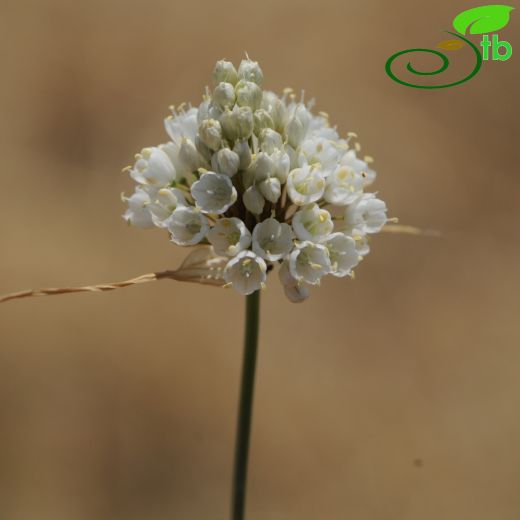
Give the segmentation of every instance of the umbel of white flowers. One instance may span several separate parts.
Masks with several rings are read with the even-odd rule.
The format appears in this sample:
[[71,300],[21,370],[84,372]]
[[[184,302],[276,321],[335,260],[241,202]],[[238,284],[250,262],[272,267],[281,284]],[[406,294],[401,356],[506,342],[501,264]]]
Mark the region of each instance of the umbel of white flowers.
[[201,104],[197,107],[180,105],[164,122],[170,140],[166,144],[145,148],[137,155],[135,165],[126,169],[137,184],[134,194],[123,198],[129,206],[123,217],[129,223],[142,228],[156,227],[168,231],[174,243],[183,246],[210,244],[217,255],[230,258],[224,271],[225,281],[240,293],[246,295],[264,287],[269,267],[280,262],[279,277],[289,301],[298,302],[308,297],[310,286],[319,284],[322,277],[329,274],[338,277],[352,276],[354,268],[369,251],[368,236],[380,231],[387,222],[385,203],[365,189],[375,180],[375,172],[367,166],[371,158],[358,159],[359,144],[351,147],[349,142],[356,134],[341,139],[323,111],[316,115],[311,112],[312,104],[297,100],[290,88],[281,95],[262,89],[263,72],[257,63],[245,58],[237,70],[230,61],[217,61],[213,73],[213,91],[207,88]]

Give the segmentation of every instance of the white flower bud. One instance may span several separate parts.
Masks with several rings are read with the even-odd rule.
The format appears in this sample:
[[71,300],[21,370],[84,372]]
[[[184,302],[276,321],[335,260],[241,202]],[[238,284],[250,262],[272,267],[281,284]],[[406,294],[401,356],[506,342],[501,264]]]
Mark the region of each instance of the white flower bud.
[[261,150],[269,154],[273,153],[277,150],[283,148],[283,141],[282,136],[271,128],[265,128],[260,132],[259,136],[260,146]]
[[285,295],[291,303],[300,303],[306,300],[310,295],[309,287],[302,283],[297,285],[289,286],[283,286]]
[[255,182],[260,182],[270,177],[274,170],[274,165],[272,160],[269,155],[263,152],[259,152],[254,158],[248,170],[248,173]]
[[213,73],[213,77],[215,84],[222,82],[227,82],[232,84],[236,84],[238,77],[237,72],[234,66],[231,62],[224,60],[218,60],[215,66]]
[[215,104],[221,109],[223,110],[227,107],[232,108],[235,102],[235,91],[234,86],[230,83],[224,82],[220,82],[214,90],[212,99]]
[[262,288],[265,282],[266,278],[267,267],[265,261],[257,255],[251,251],[243,251],[229,261],[224,271],[224,278],[227,283],[232,284],[233,288],[243,295],[248,295]]
[[237,109],[236,126],[238,139],[248,139],[252,135],[254,126],[253,118],[253,114],[251,108],[245,106]]
[[205,213],[221,214],[226,212],[229,207],[236,201],[237,193],[229,177],[223,174],[212,172],[207,172],[202,175],[200,179],[192,184],[191,189],[191,193],[195,201],[198,208]]
[[251,150],[247,141],[247,139],[242,139],[244,140],[237,141],[234,147],[235,154],[236,152],[240,159],[239,169],[244,170],[248,168],[251,162],[252,157]]
[[205,119],[199,126],[199,135],[204,144],[209,148],[214,151],[218,150],[220,148],[222,141],[222,130],[219,121],[212,119]]
[[310,114],[303,104],[298,104],[285,127],[285,131],[287,138],[289,144],[295,148],[298,147],[308,131],[310,120]]
[[304,167],[295,169],[290,172],[287,179],[287,193],[295,205],[303,205],[315,202],[322,197],[325,187],[325,180],[320,172],[316,169],[305,165]]
[[230,177],[234,176],[237,172],[239,168],[240,160],[238,154],[228,148],[223,148],[213,155],[212,160],[212,167],[216,172],[228,175]]
[[265,204],[265,200],[261,193],[255,185],[253,185],[246,189],[243,195],[243,201],[245,206],[247,210],[254,214],[261,214],[263,210]]
[[310,292],[307,285],[294,279],[290,272],[288,260],[284,260],[278,272],[279,278],[283,286],[285,295],[293,303],[300,303],[309,297]]
[[270,91],[264,91],[261,105],[270,115],[274,123],[274,127],[277,131],[282,132],[284,128],[284,123],[286,115],[286,109],[284,104],[276,94]]
[[288,224],[279,222],[273,218],[268,218],[255,226],[252,236],[252,247],[254,252],[263,258],[270,261],[277,261],[289,254],[293,246],[292,236],[292,230]]
[[239,79],[248,81],[256,83],[257,85],[261,85],[263,78],[263,74],[261,69],[258,63],[249,59],[241,60],[238,71],[238,75]]
[[356,243],[354,239],[342,233],[332,233],[324,244],[328,249],[331,262],[331,274],[337,277],[343,277],[349,275],[354,267],[359,263],[361,257],[356,248]]
[[172,241],[179,245],[185,246],[194,245],[198,243],[205,237],[209,230],[209,225],[206,218],[197,208],[180,206],[175,209],[168,221],[167,226],[170,232]]
[[285,146],[285,150],[290,160],[290,170],[300,167],[300,163],[299,160],[300,156],[296,150],[291,146],[287,144]]
[[290,160],[288,154],[280,150],[276,151],[270,156],[274,166],[273,173],[274,176],[277,177],[282,184],[286,183],[287,179],[290,169]]
[[235,88],[236,98],[237,104],[242,107],[245,106],[250,107],[253,111],[257,110],[260,106],[262,99],[262,91],[259,86],[255,83],[249,81],[241,80],[237,84]]
[[243,250],[247,249],[251,243],[251,233],[240,219],[236,218],[220,218],[209,232],[207,238],[212,245],[217,255],[230,256],[234,256]]
[[232,110],[226,109],[220,118],[221,123],[224,135],[229,142],[233,143],[238,139],[247,139],[252,135],[254,126],[253,117],[253,113],[249,107],[241,107],[235,106]]
[[206,161],[210,160],[212,156],[212,152],[206,145],[202,140],[198,134],[195,138],[195,144],[196,148],[199,153]]
[[334,227],[330,213],[324,209],[320,209],[317,204],[309,204],[294,214],[292,222],[293,228],[297,237],[301,240],[306,240],[319,243],[328,238]]
[[261,131],[267,128],[273,128],[274,126],[273,120],[267,111],[263,109],[259,109],[254,112],[254,132],[257,136],[260,135]]
[[277,202],[281,195],[281,185],[279,179],[275,177],[271,177],[259,183],[258,187],[264,198],[274,204]]

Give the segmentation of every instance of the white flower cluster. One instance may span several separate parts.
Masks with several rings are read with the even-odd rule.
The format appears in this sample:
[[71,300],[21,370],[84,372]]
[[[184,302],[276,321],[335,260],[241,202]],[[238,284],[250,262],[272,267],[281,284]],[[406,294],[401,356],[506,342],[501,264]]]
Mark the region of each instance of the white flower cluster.
[[309,287],[318,284],[324,275],[348,276],[369,250],[367,236],[380,231],[387,221],[385,203],[372,194],[363,192],[374,180],[375,172],[368,167],[369,158],[362,160],[356,156],[359,146],[349,147],[349,141],[354,135],[342,140],[324,112],[314,116],[310,105],[297,100],[291,89],[286,89],[282,96],[262,89],[263,72],[256,62],[244,59],[237,70],[230,61],[217,61],[213,74],[214,86],[212,93],[208,88],[199,107],[178,107],[164,122],[170,141],[156,147],[145,148],[137,155],[135,165],[127,168],[137,186],[133,195],[124,198],[128,205],[124,220],[139,227],[156,227],[168,230],[173,242],[180,245],[211,244],[217,255],[230,257],[224,272],[225,281],[242,294],[249,294],[263,287],[270,267],[275,263],[281,263],[279,276],[287,296],[293,302],[303,301],[308,295]]

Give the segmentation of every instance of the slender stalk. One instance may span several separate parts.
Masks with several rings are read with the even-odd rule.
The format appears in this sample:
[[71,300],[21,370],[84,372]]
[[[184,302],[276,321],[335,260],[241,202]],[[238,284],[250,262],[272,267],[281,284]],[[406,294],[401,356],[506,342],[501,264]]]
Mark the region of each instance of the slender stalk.
[[244,353],[241,385],[236,438],[232,496],[232,507],[231,520],[244,520],[248,458],[250,437],[253,401],[255,370],[257,354],[259,323],[260,291],[257,291],[246,297],[246,316],[244,346]]

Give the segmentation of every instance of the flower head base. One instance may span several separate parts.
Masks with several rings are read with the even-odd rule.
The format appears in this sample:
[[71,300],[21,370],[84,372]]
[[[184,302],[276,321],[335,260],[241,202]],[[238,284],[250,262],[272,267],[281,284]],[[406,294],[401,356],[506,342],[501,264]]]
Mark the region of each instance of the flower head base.
[[352,133],[347,139],[341,139],[325,113],[313,114],[310,105],[297,100],[291,89],[286,89],[281,96],[262,89],[263,73],[258,63],[244,58],[237,70],[230,61],[218,60],[213,72],[213,84],[198,107],[178,107],[164,122],[170,141],[161,145],[143,149],[136,157],[135,164],[127,169],[137,185],[134,194],[123,198],[129,206],[123,217],[130,224],[145,228],[155,227],[168,230],[174,243],[181,245],[210,244],[216,254],[227,262],[222,276],[226,283],[242,294],[249,294],[264,287],[268,270],[276,263],[280,263],[279,277],[289,301],[298,302],[308,298],[310,286],[319,285],[321,278],[329,274],[336,277],[347,277],[369,251],[368,236],[382,230],[387,221],[385,202],[364,191],[375,180],[375,172],[357,154],[359,145],[351,146]]

